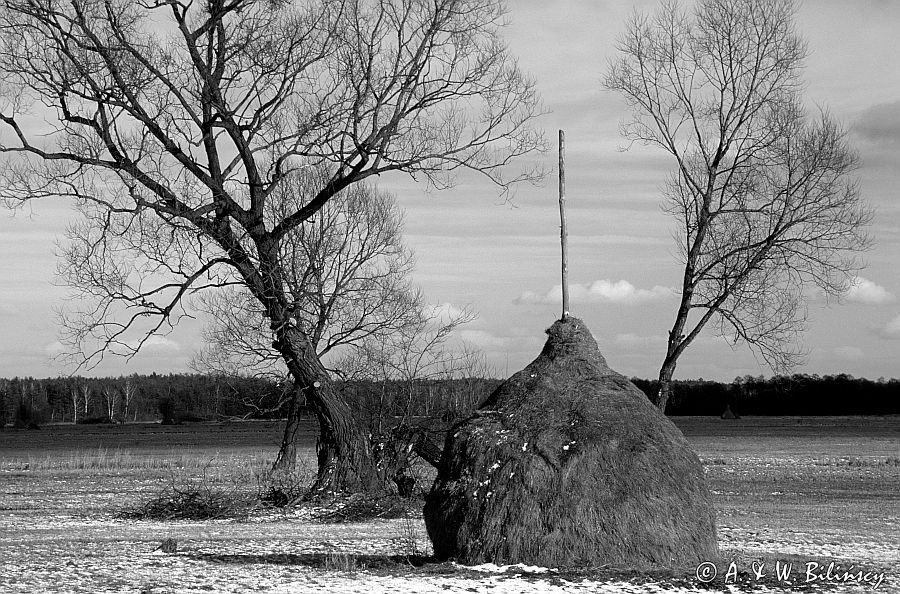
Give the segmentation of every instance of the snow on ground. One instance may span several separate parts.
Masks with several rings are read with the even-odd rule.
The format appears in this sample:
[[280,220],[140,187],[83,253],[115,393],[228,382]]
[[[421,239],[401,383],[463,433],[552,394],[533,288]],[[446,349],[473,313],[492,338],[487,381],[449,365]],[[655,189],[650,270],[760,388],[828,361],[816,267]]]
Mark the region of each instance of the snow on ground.
[[[257,511],[245,520],[190,522],[127,521],[116,518],[116,511],[154,495],[172,478],[133,471],[125,473],[55,469],[37,471],[19,463],[0,464],[0,594],[100,594],[115,593],[168,594],[230,593],[299,594],[321,592],[338,594],[579,593],[816,592],[900,592],[900,515],[896,487],[900,482],[900,468],[882,455],[895,441],[869,456],[870,438],[847,440],[853,457],[837,458],[834,453],[845,451],[832,444],[784,441],[784,455],[735,455],[735,446],[780,452],[768,443],[724,441],[718,437],[709,441],[707,470],[717,508],[719,543],[723,559],[716,562],[717,577],[707,585],[689,573],[675,579],[604,571],[576,574],[524,566],[482,566],[463,568],[450,564],[406,565],[403,559],[431,553],[421,516],[412,512],[408,518],[341,524],[321,523],[308,512]],[[824,566],[833,561],[867,571],[885,572],[883,583],[874,591],[871,582],[862,584],[802,583],[802,565],[813,560]],[[779,586],[777,580],[756,581],[750,573],[756,559],[766,559],[768,570],[777,558],[793,562],[800,577],[789,586]],[[739,585],[725,584],[729,560],[735,560],[744,576]],[[164,552],[159,545],[168,538],[177,542],[176,552]]]
[[[532,593],[603,593],[706,592],[710,589],[699,581],[675,583],[633,583],[616,578],[604,579],[574,577],[538,567],[485,565],[467,568],[445,564],[427,568],[360,569],[354,566],[353,555],[378,556],[429,553],[422,518],[383,520],[349,524],[320,524],[308,519],[265,517],[247,521],[172,522],[129,521],[72,515],[54,519],[24,512],[5,512],[0,518],[0,592],[12,594],[53,593],[245,593],[298,594],[310,592],[328,592],[339,594],[486,592],[497,594]],[[879,561],[900,571],[900,551],[889,543],[866,542],[860,538],[838,544],[838,535],[787,533],[782,537],[759,540],[759,535],[740,528],[720,528],[723,552],[734,551],[807,555],[811,558],[860,558]],[[725,567],[721,567],[714,591],[739,592],[747,589],[723,585]],[[877,589],[882,592],[900,592],[895,572]],[[871,585],[852,585],[828,592],[872,592]],[[165,553],[157,548],[168,537],[177,541],[176,553]],[[785,591],[756,583],[753,592]]]

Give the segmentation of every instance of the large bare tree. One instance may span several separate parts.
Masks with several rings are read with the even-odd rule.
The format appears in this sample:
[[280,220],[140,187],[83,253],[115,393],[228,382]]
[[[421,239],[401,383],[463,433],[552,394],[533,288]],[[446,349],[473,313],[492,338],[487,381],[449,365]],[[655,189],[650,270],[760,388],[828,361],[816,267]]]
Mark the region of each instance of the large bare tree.
[[700,0],[688,14],[674,2],[665,2],[654,15],[636,15],[629,24],[605,79],[605,86],[622,94],[633,116],[622,128],[629,140],[660,147],[674,158],[676,166],[665,186],[666,209],[678,222],[677,242],[683,265],[678,307],[659,374],[659,389],[655,402],[664,412],[677,360],[710,321],[735,343],[745,342],[776,371],[791,367],[803,358],[795,338],[805,325],[807,289],[814,285],[829,295],[843,294],[860,265],[856,255],[869,244],[865,229],[872,215],[861,199],[853,175],[858,162],[841,128],[826,112],[807,115],[801,95],[801,68],[807,49],[794,27],[795,7],[793,0]]
[[[503,0],[315,0],[307,2],[240,0],[5,0],[0,7],[0,150],[6,159],[0,169],[0,195],[12,205],[46,196],[69,197],[87,214],[81,236],[90,237],[68,278],[94,306],[68,318],[69,338],[89,365],[107,352],[131,354],[184,315],[185,296],[238,281],[261,304],[287,369],[319,420],[317,491],[380,489],[383,483],[351,404],[338,393],[298,320],[282,257],[286,237],[300,226],[309,225],[322,206],[342,190],[372,175],[399,170],[444,188],[460,170],[479,172],[502,189],[537,173],[508,167],[515,158],[542,147],[542,136],[530,126],[541,109],[531,81],[519,71],[499,36],[504,17]],[[328,179],[292,210],[269,209],[282,193],[278,190],[299,167],[325,167]]]

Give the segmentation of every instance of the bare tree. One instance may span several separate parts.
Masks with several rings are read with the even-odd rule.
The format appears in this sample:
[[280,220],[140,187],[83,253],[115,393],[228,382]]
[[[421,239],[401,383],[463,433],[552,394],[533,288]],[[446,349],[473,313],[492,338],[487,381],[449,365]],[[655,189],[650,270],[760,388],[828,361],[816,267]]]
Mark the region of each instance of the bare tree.
[[411,471],[414,453],[433,466],[438,465],[446,432],[458,417],[470,413],[476,406],[477,393],[468,386],[467,394],[444,394],[435,398],[431,392],[432,380],[442,380],[446,383],[490,377],[493,373],[489,368],[482,352],[463,342],[452,340],[454,331],[477,318],[477,314],[469,308],[458,310],[449,306],[430,306],[418,301],[413,315],[405,325],[391,332],[370,335],[349,354],[336,363],[343,376],[357,384],[369,385],[367,393],[358,395],[369,434],[373,436],[377,463],[395,483],[402,495],[410,495],[417,480]]
[[103,397],[104,411],[107,419],[111,422],[113,422],[116,416],[117,408],[119,397],[119,392],[116,387],[105,381],[101,389],[101,394]]
[[633,141],[658,146],[673,156],[676,166],[665,187],[666,210],[678,221],[677,243],[684,267],[679,303],[659,375],[658,407],[665,411],[671,380],[680,356],[711,320],[720,334],[747,344],[775,370],[788,369],[803,359],[795,338],[805,327],[807,289],[816,285],[827,295],[840,296],[861,264],[855,254],[869,246],[865,228],[871,217],[852,176],[858,162],[841,128],[825,112],[809,117],[802,106],[800,70],[807,47],[794,28],[795,5],[792,0],[700,0],[689,15],[672,2],[664,3],[654,16],[635,15],[619,44],[620,57],[610,65],[604,86],[622,94],[634,117],[623,125],[623,134]]
[[134,415],[136,419],[137,407],[137,385],[133,375],[125,377],[121,381],[121,385],[120,389],[122,406],[122,410],[120,423],[127,423],[128,415],[134,408]]
[[[401,422],[410,414],[413,404],[415,382],[433,379],[452,379],[466,373],[487,375],[487,367],[480,352],[465,344],[451,344],[451,337],[458,328],[475,320],[478,314],[468,308],[456,311],[453,307],[425,305],[417,299],[405,325],[397,328],[392,332],[375,334],[368,337],[351,353],[338,362],[337,366],[348,379],[375,381],[397,381],[405,387],[406,399],[398,411],[393,402],[391,412],[381,411],[368,416],[382,421],[386,414],[399,416]],[[384,433],[384,427],[374,427],[375,433]]]
[[80,388],[76,379],[76,381],[69,385],[69,396],[71,399],[73,410],[73,417],[72,422],[77,425],[78,421],[78,408],[79,402]]
[[91,406],[93,402],[93,388],[90,382],[84,381],[79,384],[81,399],[83,406],[83,413],[85,418],[88,418],[91,412]]
[[[282,259],[285,237],[311,220],[340,191],[372,175],[399,170],[446,188],[460,169],[481,173],[502,189],[516,181],[534,179],[540,172],[508,168],[515,158],[543,147],[543,137],[530,126],[541,109],[531,81],[520,72],[499,36],[504,16],[503,0],[370,0],[256,1],[6,0],[0,9],[1,151],[7,159],[0,170],[0,195],[12,204],[47,196],[69,197],[82,208],[86,220],[76,234],[84,239],[70,252],[66,277],[94,306],[67,318],[68,338],[88,365],[109,352],[132,355],[155,334],[168,331],[185,313],[185,295],[230,285],[235,277],[264,308],[279,354],[319,421],[317,492],[379,489],[383,483],[350,403],[336,391],[307,334],[299,326]],[[274,220],[266,219],[279,188],[299,167],[325,167],[328,182],[303,197],[302,206]]]

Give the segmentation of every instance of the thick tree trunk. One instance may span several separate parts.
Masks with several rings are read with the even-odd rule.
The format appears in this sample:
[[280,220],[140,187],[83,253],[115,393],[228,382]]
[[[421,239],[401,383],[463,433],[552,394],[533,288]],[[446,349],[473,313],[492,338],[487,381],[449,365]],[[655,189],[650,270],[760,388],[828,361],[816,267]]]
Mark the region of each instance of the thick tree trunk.
[[667,358],[660,371],[658,382],[658,390],[652,403],[665,415],[667,405],[671,392],[671,381],[675,370],[676,362]]
[[689,309],[687,305],[688,301],[683,298],[682,304],[680,308],[673,328],[669,333],[666,356],[660,369],[658,380],[658,389],[653,402],[664,415],[671,392],[671,383],[676,367],[678,358],[685,345],[684,337],[681,333],[684,328]]
[[386,489],[386,483],[375,464],[369,440],[346,398],[337,390],[307,337],[295,326],[289,323],[281,323],[275,327],[276,339],[274,346],[282,355],[295,382],[317,419],[320,429],[317,445],[318,474],[311,490],[311,496],[327,496],[337,492],[378,492]]

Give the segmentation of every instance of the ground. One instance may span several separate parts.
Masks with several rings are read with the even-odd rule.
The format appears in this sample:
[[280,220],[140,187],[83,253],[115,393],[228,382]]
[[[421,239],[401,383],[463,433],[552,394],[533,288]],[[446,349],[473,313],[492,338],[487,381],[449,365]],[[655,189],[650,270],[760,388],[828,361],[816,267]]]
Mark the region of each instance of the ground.
[[[825,591],[829,592],[900,591],[900,417],[852,418],[745,418],[737,420],[674,418],[704,462],[717,510],[721,558],[683,572],[645,573],[606,568],[576,573],[521,567],[467,567],[423,562],[430,550],[418,506],[399,517],[352,523],[323,522],[317,509],[283,511],[254,507],[242,518],[204,521],[152,521],[123,519],[121,515],[171,488],[224,490],[237,500],[257,493],[259,477],[276,452],[280,428],[274,423],[108,426],[49,426],[37,431],[0,430],[0,593],[78,592],[222,593],[381,592],[586,592]],[[776,577],[776,563],[783,574],[790,567],[789,583]],[[312,473],[311,433],[306,449]],[[160,546],[169,538],[176,549]]]

